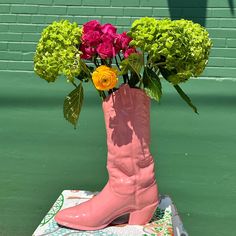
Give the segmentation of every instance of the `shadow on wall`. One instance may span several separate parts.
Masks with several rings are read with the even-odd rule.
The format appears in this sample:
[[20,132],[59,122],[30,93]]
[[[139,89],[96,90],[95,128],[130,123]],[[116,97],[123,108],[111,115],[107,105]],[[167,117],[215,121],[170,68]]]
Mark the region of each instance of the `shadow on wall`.
[[230,9],[232,15],[234,16],[234,0],[228,0]]
[[[171,19],[176,19],[183,18],[191,20],[202,25],[203,26],[205,26],[206,20],[207,4],[207,0],[190,1],[184,0],[168,0],[168,5]],[[228,0],[228,2],[231,14],[234,16],[234,0]]]

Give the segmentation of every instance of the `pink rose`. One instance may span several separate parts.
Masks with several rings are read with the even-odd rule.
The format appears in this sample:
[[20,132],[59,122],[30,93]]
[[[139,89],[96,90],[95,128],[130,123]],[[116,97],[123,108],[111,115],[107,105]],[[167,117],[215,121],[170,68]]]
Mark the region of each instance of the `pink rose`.
[[117,34],[115,39],[114,42],[116,50],[116,54],[117,53],[122,50],[124,52],[126,51],[129,46],[129,44],[132,39],[133,38],[131,38],[128,36],[127,36],[126,32],[121,33],[123,34]]
[[115,43],[117,48],[120,48],[120,50],[126,50],[128,48],[129,44],[132,39],[133,38],[131,38],[128,36],[127,36],[126,32],[121,33],[123,34],[119,34],[116,36]]
[[82,53],[81,58],[84,59],[88,60],[92,58],[96,53],[96,52],[95,48],[88,46],[84,44],[81,44],[80,47],[80,51],[82,51]]
[[115,35],[117,30],[116,27],[115,28],[112,24],[106,23],[108,24],[105,24],[101,26],[101,30],[104,34],[108,34]]
[[104,59],[111,58],[115,56],[115,49],[112,44],[107,42],[104,42],[100,44],[97,48],[97,52],[102,59]]
[[93,30],[100,31],[101,29],[101,23],[100,25],[99,21],[95,20],[92,20],[88,22],[83,25],[83,32],[86,33],[89,31],[95,31]]
[[93,31],[91,30],[83,34],[82,39],[85,44],[91,46],[97,46],[101,41],[101,35],[99,31]]
[[104,42],[106,42],[112,44],[114,43],[115,35],[110,34],[106,33],[104,33],[101,37],[101,41]]
[[137,53],[136,49],[132,47],[127,49],[123,52],[124,58],[127,58],[130,54],[135,53]]
[[114,47],[115,45],[116,54],[120,52],[122,49],[122,43],[120,39],[120,35],[118,34],[117,34],[114,40]]
[[121,34],[117,34],[115,39],[115,43],[116,47],[120,49],[121,51],[122,47],[122,38]]
[[131,37],[127,36],[126,32],[123,32],[121,35],[122,45],[122,49],[126,49],[129,45],[129,44],[132,39]]

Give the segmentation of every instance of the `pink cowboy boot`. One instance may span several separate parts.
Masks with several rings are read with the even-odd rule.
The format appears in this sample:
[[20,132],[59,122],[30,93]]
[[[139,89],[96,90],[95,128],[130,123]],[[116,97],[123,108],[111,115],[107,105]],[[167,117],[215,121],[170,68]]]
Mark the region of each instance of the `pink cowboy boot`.
[[154,170],[154,162],[149,150],[150,136],[150,119],[149,115],[150,111],[150,100],[144,92],[139,89],[131,88],[127,85],[123,85],[115,92],[105,99],[103,106],[107,135],[107,145],[108,149],[107,166],[109,177],[109,181],[101,192],[90,200],[76,206],[62,210],[55,216],[55,220],[60,225],[79,230],[95,230],[103,228],[110,224],[114,220],[122,215],[129,214],[128,224],[132,224],[143,225],[149,222],[153,215],[158,204],[158,192]]

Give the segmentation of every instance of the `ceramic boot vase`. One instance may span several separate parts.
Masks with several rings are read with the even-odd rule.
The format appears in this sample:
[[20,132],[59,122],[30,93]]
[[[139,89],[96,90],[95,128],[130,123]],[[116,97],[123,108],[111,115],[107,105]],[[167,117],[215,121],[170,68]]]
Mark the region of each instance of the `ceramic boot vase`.
[[150,100],[141,89],[131,88],[126,84],[121,86],[118,90],[107,97],[103,103],[103,107],[107,136],[107,146],[108,150],[107,161],[107,166],[109,177],[108,182],[100,193],[91,199],[77,206],[68,208],[60,211],[55,217],[56,222],[60,225],[79,230],[95,230],[103,228],[110,224],[114,220],[122,215],[129,214],[128,224],[132,224],[143,225],[149,222],[153,215],[158,204],[158,192],[154,170],[154,161],[149,149],[150,139]]

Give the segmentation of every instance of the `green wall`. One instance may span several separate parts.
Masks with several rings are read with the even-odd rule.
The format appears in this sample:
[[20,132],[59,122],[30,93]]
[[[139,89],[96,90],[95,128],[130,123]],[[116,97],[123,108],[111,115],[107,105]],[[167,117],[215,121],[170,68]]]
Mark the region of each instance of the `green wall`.
[[[107,182],[106,161],[107,152],[104,123],[100,100],[96,92],[90,87],[85,87],[85,102],[82,111],[77,131],[63,117],[62,106],[65,95],[69,93],[72,87],[63,80],[59,80],[52,85],[42,80],[13,77],[2,79],[0,89],[0,236],[30,236],[39,224],[59,195],[65,189],[82,189],[94,191],[100,191]],[[199,115],[194,114],[189,108],[169,85],[165,83],[163,89],[165,93],[160,103],[153,102],[151,112],[151,149],[156,165],[156,174],[160,193],[170,195],[177,207],[179,213],[190,236],[235,236],[236,203],[236,171],[236,152],[235,145],[236,141],[235,126],[236,82],[227,80],[223,82],[203,79],[190,81],[182,86],[188,92],[199,111]]]
[[[208,28],[214,43],[210,61],[204,75],[208,77],[236,78],[236,37],[235,0],[184,1],[172,0],[107,0],[34,0],[0,0],[0,236],[30,236],[63,189],[82,189],[98,191],[105,185],[107,177],[106,169],[106,143],[103,116],[99,99],[90,87],[86,88],[85,101],[77,131],[63,118],[62,107],[64,97],[73,88],[60,79],[54,84],[48,84],[34,75],[32,59],[40,33],[46,25],[57,19],[66,18],[81,24],[92,19],[100,19],[103,23],[108,22],[118,25],[120,31],[125,30],[136,17],[145,16],[180,18],[188,18],[200,23]],[[192,80],[182,86],[198,108],[200,115],[195,115],[170,86],[164,85],[164,96],[160,103],[152,102],[151,119],[152,142],[151,150],[156,162],[156,173],[160,192],[171,196],[175,203],[186,228],[190,236],[235,236],[236,207],[235,203],[236,195],[235,179],[236,153],[235,145],[236,141],[235,128],[236,81]]]
[[235,10],[236,0],[200,0],[196,1],[180,0],[101,0],[27,0],[0,0],[0,75],[3,77],[10,72],[20,72],[32,75],[33,62],[32,61],[37,41],[43,28],[53,21],[65,18],[82,24],[87,21],[93,19],[101,20],[103,23],[108,22],[117,25],[120,31],[128,30],[134,19],[144,16],[180,18],[186,18],[198,22],[207,27],[214,42],[214,46],[208,66],[203,75],[205,77],[236,78],[236,25]]

